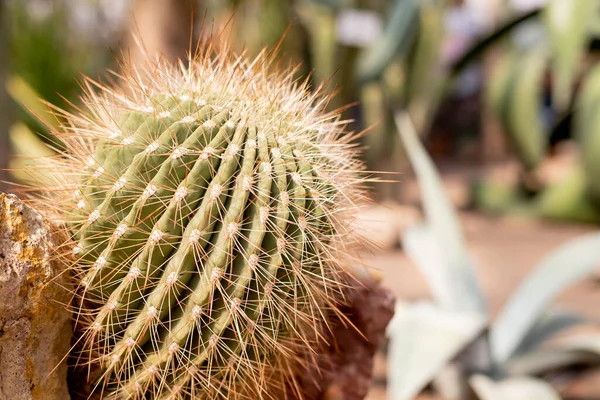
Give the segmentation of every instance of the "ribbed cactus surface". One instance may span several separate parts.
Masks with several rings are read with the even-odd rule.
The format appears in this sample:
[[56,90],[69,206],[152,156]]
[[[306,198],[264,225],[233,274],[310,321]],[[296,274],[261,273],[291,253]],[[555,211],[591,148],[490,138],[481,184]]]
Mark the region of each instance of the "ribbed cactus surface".
[[327,316],[339,304],[344,284],[342,264],[354,241],[349,225],[359,194],[361,164],[353,158],[351,139],[337,113],[324,113],[328,98],[294,81],[290,71],[274,72],[265,56],[250,61],[231,55],[225,48],[214,51],[205,46],[189,64],[173,67],[158,63],[141,71],[126,67],[117,89],[89,82],[84,108],[74,115],[65,113],[69,121],[58,134],[67,145],[65,153],[40,168],[55,175],[57,185],[41,196],[54,217],[64,223],[73,241],[69,246],[78,287],[74,309],[81,329],[77,355],[80,362],[90,363],[96,392],[107,398],[181,398],[204,399],[285,398],[300,391],[294,380],[319,347]]

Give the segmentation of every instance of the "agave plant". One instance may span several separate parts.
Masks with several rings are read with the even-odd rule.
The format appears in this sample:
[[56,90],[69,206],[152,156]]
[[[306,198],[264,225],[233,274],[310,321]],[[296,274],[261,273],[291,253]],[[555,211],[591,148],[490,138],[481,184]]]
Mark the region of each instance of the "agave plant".
[[[389,327],[388,398],[392,400],[406,400],[414,398],[429,382],[434,381],[444,397],[466,399],[475,395],[482,400],[504,399],[509,400],[522,400],[535,398],[559,399],[558,394],[549,384],[535,377],[545,372],[583,363],[597,364],[600,360],[600,337],[596,334],[581,334],[547,342],[556,335],[576,325],[586,323],[585,319],[575,314],[549,309],[550,303],[563,289],[577,281],[593,274],[600,263],[600,234],[596,232],[572,240],[545,257],[517,289],[495,320],[490,322],[482,291],[477,281],[476,272],[465,245],[458,219],[444,191],[434,165],[424,149],[407,114],[398,112],[397,117],[398,129],[419,181],[426,220],[423,224],[411,227],[404,233],[402,241],[407,254],[427,279],[434,302],[410,305],[399,303],[395,316]],[[451,366],[458,373],[446,375],[442,373]]]
[[339,308],[348,279],[343,265],[357,241],[349,227],[357,206],[362,200],[362,165],[352,142],[356,135],[347,132],[338,112],[324,112],[330,96],[293,79],[294,69],[281,71],[272,67],[273,59],[264,52],[252,61],[235,55],[227,47],[206,42],[187,63],[173,66],[159,62],[140,69],[124,64],[117,86],[107,86],[87,79],[81,108],[73,113],[57,111],[67,122],[53,132],[65,145],[65,151],[37,163],[31,175],[41,172],[46,178],[33,189],[38,206],[71,237],[60,250],[75,278],[73,311],[78,325],[77,346],[73,349],[74,358],[88,369],[92,393],[108,398],[201,398],[211,399],[288,398],[302,395],[296,380],[322,346],[329,315]]

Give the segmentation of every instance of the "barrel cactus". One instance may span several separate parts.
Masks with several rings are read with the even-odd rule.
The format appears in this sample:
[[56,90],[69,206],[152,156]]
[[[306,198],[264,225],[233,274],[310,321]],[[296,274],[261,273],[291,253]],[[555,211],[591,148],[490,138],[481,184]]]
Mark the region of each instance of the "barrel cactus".
[[36,164],[47,179],[36,197],[54,220],[66,230],[70,239],[62,253],[71,263],[76,288],[73,307],[79,331],[73,359],[89,367],[93,392],[105,398],[279,399],[301,397],[297,377],[318,352],[328,327],[327,316],[339,308],[347,281],[344,265],[357,243],[350,221],[362,196],[362,164],[357,160],[353,134],[347,133],[339,112],[324,111],[330,96],[294,79],[293,71],[274,68],[271,56],[263,54],[251,61],[226,49],[205,45],[190,60],[175,67],[158,61],[140,69],[124,65],[115,85],[106,85],[87,79],[82,104],[76,113],[61,112],[67,122],[55,133],[66,145],[58,156]]

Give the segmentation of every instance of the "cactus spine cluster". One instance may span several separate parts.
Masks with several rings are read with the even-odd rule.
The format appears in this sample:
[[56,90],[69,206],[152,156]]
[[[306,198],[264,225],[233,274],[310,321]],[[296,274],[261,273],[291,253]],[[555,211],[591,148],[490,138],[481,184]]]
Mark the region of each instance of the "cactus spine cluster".
[[328,314],[338,306],[345,284],[343,261],[355,242],[349,222],[361,195],[361,163],[355,159],[354,136],[347,132],[338,112],[325,113],[328,96],[294,80],[292,70],[277,71],[265,53],[251,61],[226,50],[205,45],[187,62],[174,67],[158,62],[142,70],[125,65],[117,86],[109,87],[87,79],[83,107],[74,114],[63,112],[68,122],[56,133],[66,145],[66,151],[39,167],[54,176],[54,187],[43,189],[38,197],[55,220],[64,225],[72,240],[68,246],[76,282],[75,317],[81,329],[76,358],[98,372],[93,380],[94,390],[104,398],[244,399],[293,398],[300,392],[295,378],[322,343]]

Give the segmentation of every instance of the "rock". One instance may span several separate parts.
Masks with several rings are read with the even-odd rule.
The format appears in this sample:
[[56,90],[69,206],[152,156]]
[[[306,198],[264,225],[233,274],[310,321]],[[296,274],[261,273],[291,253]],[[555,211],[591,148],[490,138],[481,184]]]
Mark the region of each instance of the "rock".
[[302,376],[301,383],[304,399],[309,400],[361,400],[366,397],[371,386],[375,355],[384,342],[386,328],[394,313],[395,300],[390,291],[384,288],[367,274],[359,275],[360,282],[356,282],[354,287],[349,290],[349,302],[341,310],[346,320],[342,321],[339,317],[333,317],[332,323],[334,327],[332,337],[328,339],[331,344],[325,353],[320,356],[317,367],[313,368],[311,372]]
[[50,226],[43,220],[40,214],[19,200],[16,196],[0,193],[0,400],[26,400],[30,399],[57,400],[70,399],[66,382],[67,373],[66,356],[69,352],[72,331],[70,317],[66,307],[71,296],[66,288],[66,278],[60,275],[62,264],[50,257],[53,239]]

